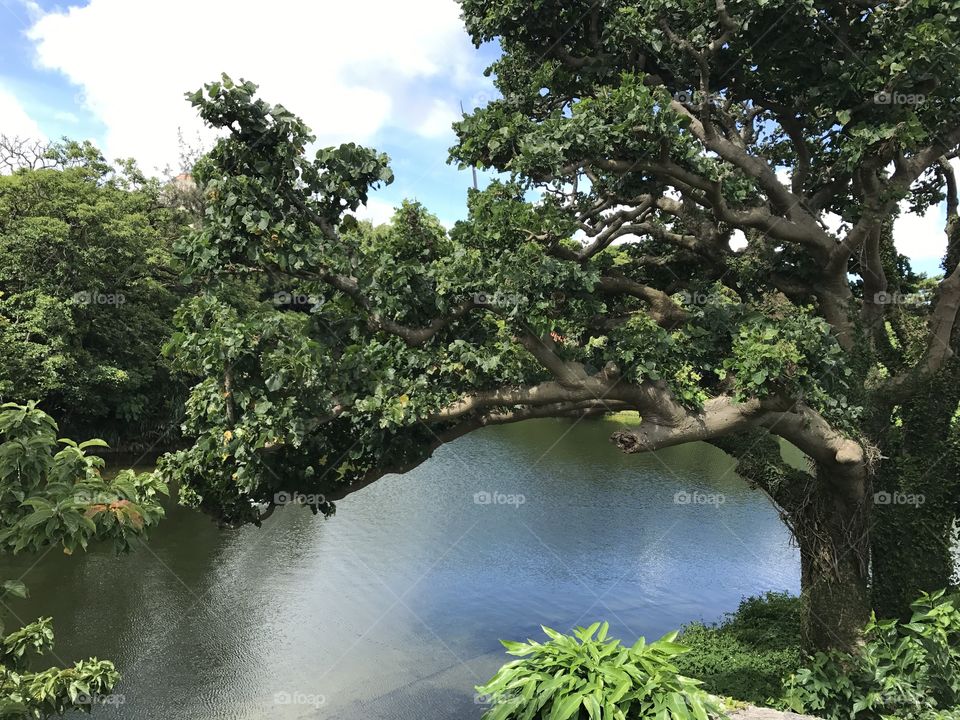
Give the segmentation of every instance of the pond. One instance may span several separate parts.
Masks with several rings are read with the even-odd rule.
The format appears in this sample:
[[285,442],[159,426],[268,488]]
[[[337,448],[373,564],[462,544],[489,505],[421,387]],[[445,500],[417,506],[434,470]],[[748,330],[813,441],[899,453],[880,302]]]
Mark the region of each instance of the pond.
[[478,431],[438,450],[432,459],[407,475],[387,477],[339,502],[337,515],[327,520],[294,506],[277,512],[263,527],[221,532],[206,517],[175,507],[145,545],[118,559],[105,548],[67,558],[54,550],[43,557],[4,558],[0,578],[23,577],[33,597],[12,607],[23,620],[51,614],[57,631],[56,655],[63,664],[90,655],[114,660],[124,676],[112,704],[95,709],[94,717],[151,719],[360,718],[402,720],[479,718],[485,708],[472,691],[508,659],[497,639],[542,638],[540,623],[563,630],[605,618],[613,636],[631,642],[641,634],[651,639],[694,619],[717,621],[743,597],[769,590],[799,591],[799,558],[770,501],[735,475],[731,459],[709,445],[694,444],[640,456],[624,456],[608,442],[614,421],[542,421]]

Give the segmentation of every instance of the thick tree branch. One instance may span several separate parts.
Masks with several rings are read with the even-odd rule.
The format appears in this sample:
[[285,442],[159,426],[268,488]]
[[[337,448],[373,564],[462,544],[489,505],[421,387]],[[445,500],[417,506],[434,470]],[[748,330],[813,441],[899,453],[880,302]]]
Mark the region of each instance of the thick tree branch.
[[764,401],[754,399],[739,403],[727,395],[707,400],[700,412],[688,411],[683,418],[670,424],[644,418],[639,427],[621,431],[612,436],[614,441],[623,451],[630,453],[650,451],[694,441],[706,441],[744,431],[751,427],[762,427],[792,443],[817,462],[833,468],[844,476],[861,477],[865,469],[865,455],[861,446],[830,426],[824,418],[807,406],[799,403],[784,407],[784,401],[775,399]]
[[626,294],[646,301],[650,306],[649,314],[657,324],[667,327],[675,326],[684,320],[687,316],[686,312],[681,308],[663,291],[634,281],[626,277],[608,276],[602,276],[597,287],[604,292],[614,294]]
[[914,367],[892,379],[886,386],[887,396],[890,401],[901,399],[910,392],[912,381],[935,373],[955,354],[952,345],[954,333],[960,313],[960,264],[947,279],[942,282],[939,289],[939,297],[929,324],[929,340],[926,351],[920,360]]

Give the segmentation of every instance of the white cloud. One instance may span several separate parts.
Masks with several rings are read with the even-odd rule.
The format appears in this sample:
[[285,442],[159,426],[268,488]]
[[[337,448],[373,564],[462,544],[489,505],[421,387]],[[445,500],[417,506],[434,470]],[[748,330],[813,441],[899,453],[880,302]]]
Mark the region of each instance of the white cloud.
[[41,139],[45,137],[36,122],[32,119],[13,94],[0,86],[0,133],[10,136],[18,136],[22,138],[30,138]]
[[358,219],[371,221],[375,225],[387,223],[391,220],[396,210],[395,206],[391,203],[374,198],[368,198],[366,205],[361,205],[354,214]]
[[451,124],[461,118],[458,110],[449,103],[442,100],[435,99],[425,117],[417,129],[418,133],[426,137],[441,137],[445,135],[453,135]]
[[945,210],[941,205],[930,209],[923,215],[911,213],[907,207],[902,207],[902,213],[894,223],[894,242],[898,251],[912,260],[941,260],[946,248],[945,221]]
[[479,63],[459,18],[459,6],[452,0],[419,0],[414,4],[385,0],[356,0],[350,3],[304,3],[299,0],[202,0],[91,0],[87,6],[49,13],[39,18],[28,34],[36,44],[38,64],[43,68],[61,71],[81,92],[81,102],[106,125],[105,150],[109,156],[135,156],[148,171],[175,160],[177,127],[192,135],[200,122],[182,95],[218,77],[221,72],[257,82],[266,101],[281,103],[304,118],[323,144],[347,141],[369,142],[386,125],[429,134],[440,132],[441,122],[449,126],[450,97],[439,100],[424,94],[424,84],[435,77],[448,84],[442,95],[457,94],[449,84],[476,75],[471,65]]

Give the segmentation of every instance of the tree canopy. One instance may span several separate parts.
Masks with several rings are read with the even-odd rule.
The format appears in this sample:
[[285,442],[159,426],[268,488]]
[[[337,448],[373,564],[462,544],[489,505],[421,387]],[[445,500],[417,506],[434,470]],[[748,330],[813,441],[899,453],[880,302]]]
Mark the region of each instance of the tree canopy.
[[167,201],[162,183],[144,177],[129,163],[115,170],[92,145],[68,142],[29,148],[8,138],[1,138],[0,155],[14,170],[0,179],[0,399],[11,401],[39,400],[72,431],[94,431],[116,440],[150,442],[177,425],[176,386],[160,355],[161,345],[170,334],[173,312],[184,293],[171,251],[172,240],[185,229],[189,216]]
[[[422,206],[404,203],[388,227],[374,228],[350,216],[374,188],[393,179],[385,155],[350,144],[307,153],[315,137],[293,112],[258,98],[255,84],[225,77],[188,96],[204,120],[225,133],[195,173],[208,201],[205,220],[180,249],[202,292],[183,306],[168,351],[184,371],[203,378],[190,392],[187,426],[197,444],[164,460],[164,474],[181,482],[189,500],[230,524],[262,521],[282,491],[323,495],[312,509],[331,513],[333,501],[383,475],[415,466],[440,444],[486,425],[543,417],[579,417],[626,409],[638,411],[642,422],[613,437],[620,449],[634,453],[697,440],[715,443],[738,458],[740,474],[771,496],[801,549],[806,642],[821,646],[852,644],[884,580],[871,577],[873,487],[898,491],[915,482],[947,499],[922,514],[905,507],[879,520],[906,528],[900,543],[910,549],[932,532],[943,557],[956,510],[957,453],[956,324],[960,295],[956,180],[951,163],[960,145],[960,54],[956,2],[542,2],[463,0],[464,19],[475,43],[497,40],[505,53],[490,69],[503,96],[459,121],[452,161],[501,171],[505,176],[468,196],[468,216],[448,233]],[[903,206],[920,212],[947,199],[945,277],[932,283],[914,274],[892,244],[891,225]],[[943,388],[932,433],[920,442],[902,422],[936,382]],[[940,467],[934,484],[923,474],[883,474],[934,454]],[[811,461],[807,471],[785,466],[778,440],[793,442]],[[943,579],[943,562],[917,585]]]

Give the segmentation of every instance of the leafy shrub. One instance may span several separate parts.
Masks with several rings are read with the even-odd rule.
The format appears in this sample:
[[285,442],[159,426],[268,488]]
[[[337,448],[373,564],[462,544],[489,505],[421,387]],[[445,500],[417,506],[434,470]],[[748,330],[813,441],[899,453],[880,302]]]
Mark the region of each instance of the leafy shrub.
[[924,594],[912,604],[913,614],[908,624],[894,620],[879,622],[873,616],[864,631],[864,645],[854,654],[837,652],[817,653],[808,665],[788,679],[784,705],[799,712],[808,712],[832,720],[882,720],[893,717],[909,720],[945,720],[960,717],[960,610],[957,606],[958,595],[946,596],[943,590],[933,594]]
[[677,659],[676,664],[682,674],[701,679],[709,692],[761,705],[771,704],[783,695],[783,678],[801,667],[803,658],[800,646],[800,599],[785,593],[768,593],[743,600],[735,613],[730,613],[722,624],[710,626],[695,622],[681,629],[680,641],[691,650]]
[[106,443],[98,438],[79,443],[58,436],[58,425],[32,401],[24,406],[6,402],[0,406],[0,551],[18,552],[23,551],[41,552],[51,546],[61,546],[67,555],[87,546],[93,540],[111,540],[118,551],[126,550],[151,527],[165,516],[160,497],[168,494],[168,487],[155,475],[124,470],[108,481],[102,477],[104,459],[86,453],[89,448],[105,447]]
[[[67,555],[95,540],[110,540],[118,550],[126,549],[164,516],[159,497],[167,494],[167,487],[155,476],[124,471],[109,481],[101,476],[104,460],[86,454],[86,448],[106,445],[101,439],[78,443],[58,436],[58,425],[32,402],[24,406],[8,403],[0,405],[0,552],[43,551],[59,546]],[[0,612],[0,718],[45,718],[75,710],[90,712],[94,704],[109,694],[120,678],[112,662],[95,658],[77,661],[72,666],[41,668],[47,656],[54,655],[54,632],[51,618],[42,618],[9,632]],[[7,597],[26,598],[28,589],[19,581],[10,580],[0,583],[0,608],[9,611]]]
[[680,675],[673,660],[688,649],[675,642],[677,632],[671,633],[648,645],[642,637],[631,647],[621,646],[619,640],[606,640],[608,624],[595,623],[587,628],[576,628],[570,637],[543,626],[550,640],[543,644],[530,640],[526,643],[502,641],[509,654],[524,658],[505,664],[486,685],[477,687],[477,692],[491,700],[493,705],[484,715],[484,720],[536,719],[553,720],[608,720],[628,720],[651,717],[667,720],[707,720],[711,716],[723,716],[718,700],[701,689],[699,681]]
[[[120,677],[112,662],[94,658],[76,661],[73,665],[65,667],[52,667],[42,670],[34,669],[46,656],[53,654],[54,636],[51,618],[41,618],[5,636],[0,623],[0,718],[32,719],[47,718],[73,710],[89,713],[93,706],[91,699],[105,699],[112,692]],[[18,582],[8,581],[0,585],[0,602],[5,601],[8,594],[24,598],[27,590]]]

